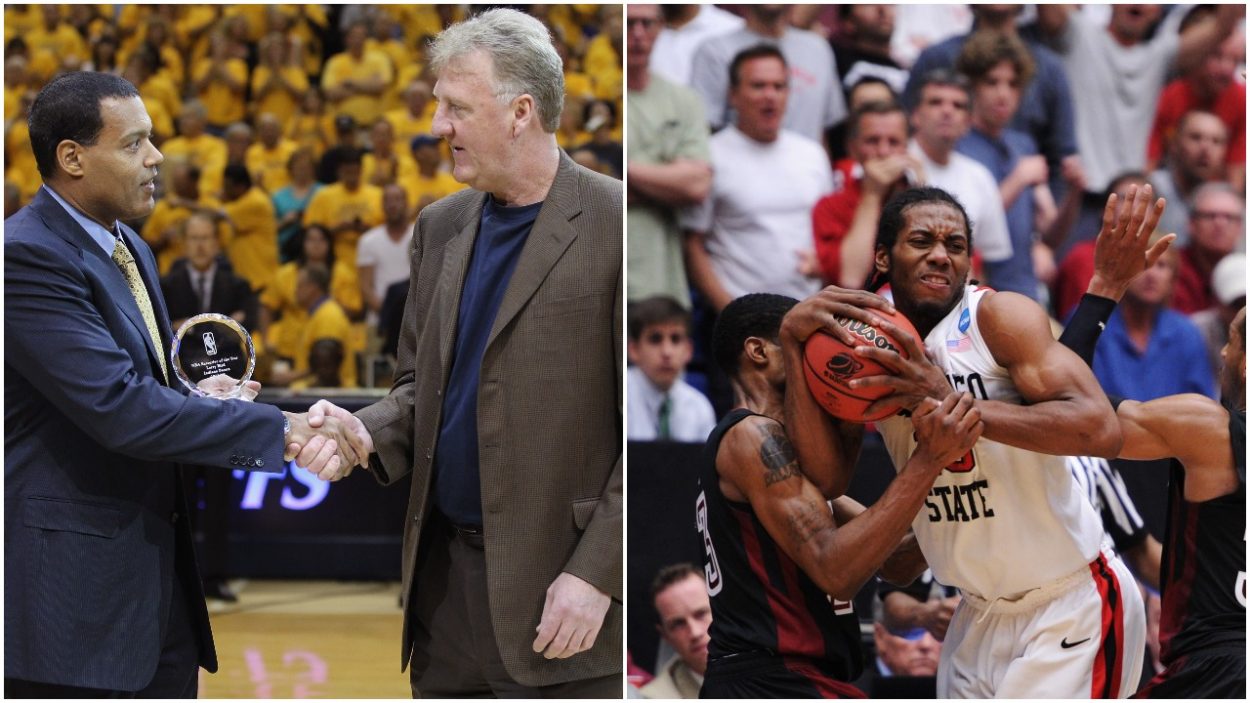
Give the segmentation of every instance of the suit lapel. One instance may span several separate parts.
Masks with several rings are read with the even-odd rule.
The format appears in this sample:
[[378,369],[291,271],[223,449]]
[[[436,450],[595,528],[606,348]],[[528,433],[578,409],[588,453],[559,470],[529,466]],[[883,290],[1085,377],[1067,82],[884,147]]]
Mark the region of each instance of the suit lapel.
[[[139,334],[148,352],[150,364],[155,364],[151,374],[160,381],[161,375],[159,358],[135,299],[119,267],[101,247],[56,200],[41,190],[31,203],[50,230],[79,249],[86,265],[102,283],[109,298],[123,313]],[[141,274],[148,288],[163,338],[167,333],[162,329],[168,326],[168,319],[160,293],[159,285],[153,289],[151,282],[153,273],[146,270],[144,257],[140,254],[136,259]],[[122,224],[123,235],[132,252],[139,252],[133,231]]]
[[487,343],[487,348],[533,296],[561,256],[578,235],[570,221],[581,212],[578,195],[576,166],[570,158],[562,152],[556,177],[531,230],[497,312]]
[[439,340],[441,340],[440,353],[441,368],[445,379],[450,368],[455,339],[461,297],[468,267],[479,228],[481,214],[486,195],[481,195],[473,207],[467,209],[458,233],[445,244],[442,260],[442,270],[438,279],[441,283],[431,303],[435,316],[442,312]]

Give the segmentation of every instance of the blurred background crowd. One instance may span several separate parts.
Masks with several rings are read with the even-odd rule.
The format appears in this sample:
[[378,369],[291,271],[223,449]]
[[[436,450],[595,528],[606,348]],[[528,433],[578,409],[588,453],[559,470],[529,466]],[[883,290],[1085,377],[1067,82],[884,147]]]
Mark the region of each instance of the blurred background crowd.
[[[1076,306],[1094,271],[1094,241],[1109,195],[1148,183],[1168,204],[1157,235],[1178,234],[1168,254],[1131,284],[1096,348],[1094,371],[1106,392],[1141,401],[1186,391],[1216,397],[1219,356],[1232,317],[1245,301],[1245,5],[855,5],[629,5],[626,10],[629,357],[630,514],[667,526],[688,522],[695,495],[684,482],[666,483],[667,496],[648,489],[677,471],[694,476],[698,454],[673,443],[701,443],[732,404],[730,387],[707,351],[716,314],[732,299],[756,291],[804,298],[828,284],[861,289],[869,284],[877,226],[884,201],[912,184],[936,185],[956,195],[971,217],[974,279],[1031,297],[1050,311],[1057,329]],[[653,562],[645,575],[633,572],[662,548],[637,550],[631,518],[631,603],[645,603],[652,622],[631,621],[631,649],[644,695],[689,693],[706,660],[707,601],[685,586],[700,573]],[[926,584],[911,601],[902,594],[858,600],[868,647],[878,649],[875,675],[931,675],[952,604],[940,585]],[[1166,478],[1136,466],[1117,474],[1073,466],[1082,485],[1103,486],[1130,524],[1121,551],[1154,549],[1147,533],[1161,534]],[[870,430],[851,495],[870,504],[893,472]],[[657,623],[662,653],[654,658],[642,630]],[[689,552],[666,552],[698,565],[702,552],[695,543]]]
[[[448,5],[210,5],[6,4],[4,10],[4,92],[5,218],[30,201],[41,184],[29,143],[26,111],[42,86],[61,71],[104,71],[123,76],[137,86],[153,123],[153,141],[164,155],[155,209],[146,221],[132,223],[156,253],[173,325],[203,311],[234,316],[251,331],[259,353],[256,378],[270,388],[388,386],[408,278],[408,251],[414,220],[424,206],[463,187],[450,174],[450,154],[433,128],[435,78],[426,71],[426,43],[449,24],[488,6]],[[566,100],[557,140],[579,163],[618,178],[622,176],[622,10],[620,5],[517,5],[546,22],[565,60]]]

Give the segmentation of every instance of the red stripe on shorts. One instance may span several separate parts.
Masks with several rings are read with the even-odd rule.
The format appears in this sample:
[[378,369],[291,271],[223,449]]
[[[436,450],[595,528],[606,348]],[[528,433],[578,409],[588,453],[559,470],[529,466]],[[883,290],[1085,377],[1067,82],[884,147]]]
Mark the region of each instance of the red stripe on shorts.
[[1096,560],[1090,564],[1091,573],[1098,590],[1101,602],[1101,643],[1094,662],[1091,692],[1091,698],[1117,698],[1123,673],[1124,621],[1122,597],[1117,577],[1101,553]]

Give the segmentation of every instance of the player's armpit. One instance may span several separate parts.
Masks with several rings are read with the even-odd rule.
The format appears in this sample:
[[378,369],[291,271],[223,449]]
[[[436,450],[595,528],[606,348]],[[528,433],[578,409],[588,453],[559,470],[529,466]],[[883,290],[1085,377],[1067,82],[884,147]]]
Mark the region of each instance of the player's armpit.
[[1223,406],[1208,397],[1197,394],[1181,394],[1144,402],[1125,400],[1118,406],[1117,415],[1125,441],[1119,457],[1127,459],[1150,460],[1175,457],[1185,468],[1185,498],[1194,503],[1226,495],[1237,489],[1238,483],[1228,431],[1228,412]]

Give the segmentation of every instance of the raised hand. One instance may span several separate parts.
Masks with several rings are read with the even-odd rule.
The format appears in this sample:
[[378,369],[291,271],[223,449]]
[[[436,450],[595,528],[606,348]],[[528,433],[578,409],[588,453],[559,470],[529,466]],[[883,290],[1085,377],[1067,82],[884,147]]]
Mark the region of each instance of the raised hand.
[[939,471],[962,458],[982,435],[984,428],[980,412],[975,406],[973,397],[968,393],[950,393],[940,403],[930,398],[925,399],[911,415],[918,443],[915,452],[921,454]]
[[1151,246],[1149,241],[1166,207],[1164,197],[1150,202],[1153,194],[1150,184],[1146,184],[1140,190],[1135,185],[1130,187],[1122,207],[1116,193],[1110,196],[1104,210],[1102,225],[1095,244],[1095,272],[1086,292],[1119,301],[1132,280],[1155,263],[1177,237],[1176,233],[1170,233]]
[[587,650],[592,647],[601,628],[610,603],[610,597],[591,584],[576,576],[563,571],[547,589],[545,602],[532,651],[540,653],[547,659],[562,659]]

